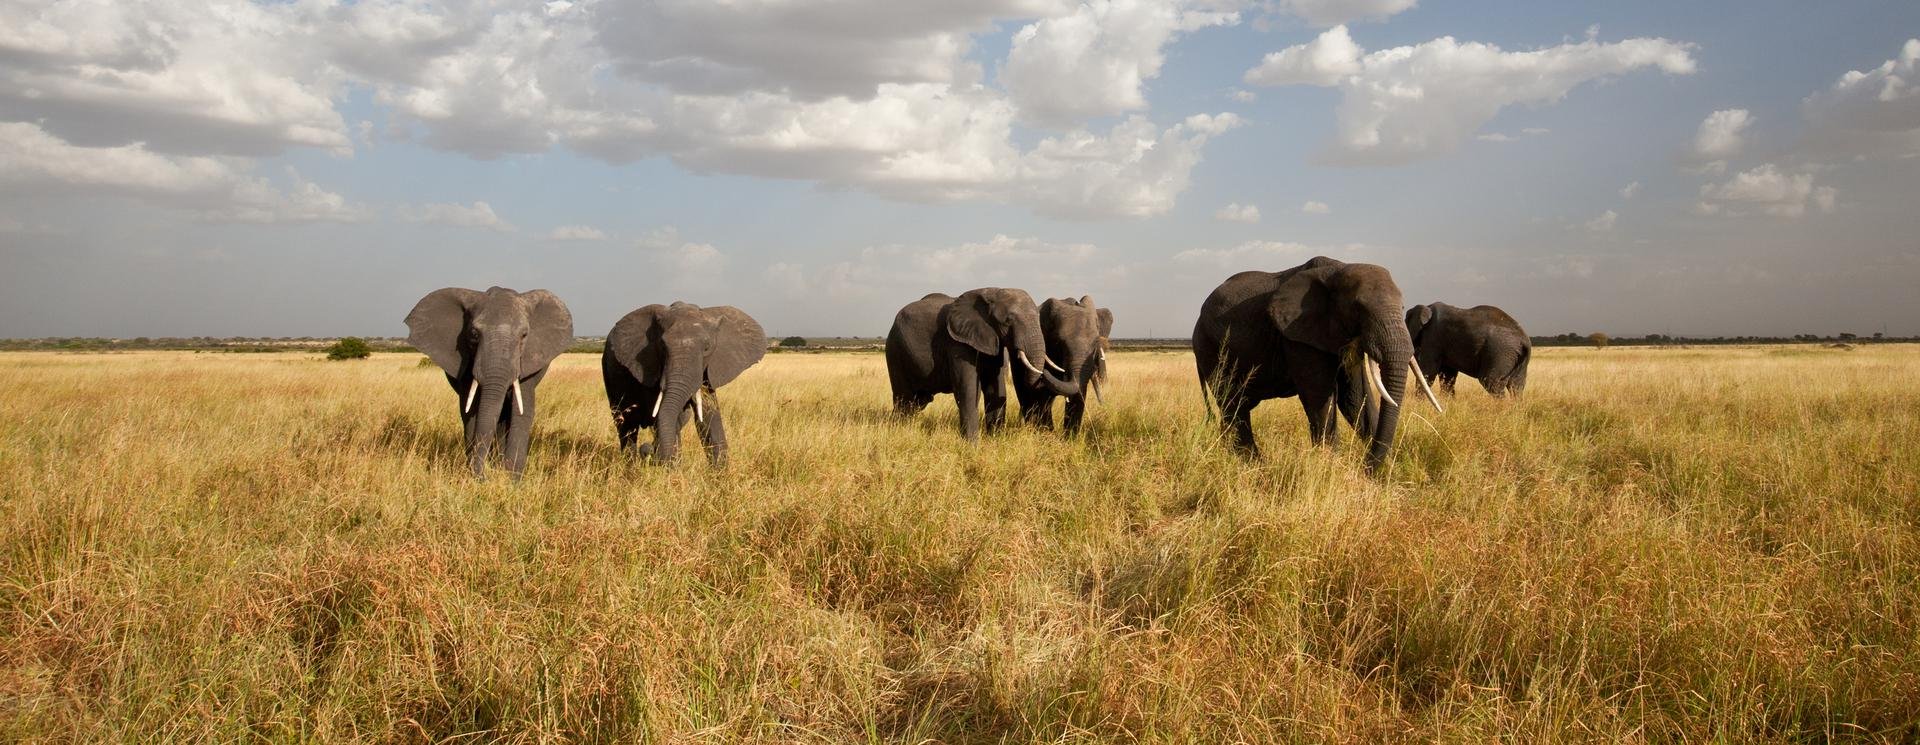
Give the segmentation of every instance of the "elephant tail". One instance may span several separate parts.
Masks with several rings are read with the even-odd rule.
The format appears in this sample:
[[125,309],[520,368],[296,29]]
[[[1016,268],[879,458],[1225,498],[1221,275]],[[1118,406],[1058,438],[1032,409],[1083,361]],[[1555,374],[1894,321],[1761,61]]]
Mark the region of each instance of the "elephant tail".
[[1531,353],[1531,345],[1521,346],[1515,365],[1506,376],[1505,383],[1507,389],[1517,394],[1524,390]]

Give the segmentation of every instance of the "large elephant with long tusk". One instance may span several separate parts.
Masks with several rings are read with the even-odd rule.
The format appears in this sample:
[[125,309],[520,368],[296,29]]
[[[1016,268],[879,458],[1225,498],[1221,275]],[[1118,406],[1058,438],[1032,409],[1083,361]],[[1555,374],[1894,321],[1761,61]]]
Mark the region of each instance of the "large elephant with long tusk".
[[762,359],[767,349],[767,337],[761,326],[745,312],[730,306],[705,307],[678,301],[670,306],[648,305],[625,315],[609,332],[602,357],[603,379],[622,450],[636,446],[640,429],[654,428],[654,443],[639,450],[658,462],[673,462],[677,456],[686,412],[691,411],[697,431],[714,466],[726,464],[727,437],[716,391]]
[[[1316,257],[1301,265],[1281,272],[1248,271],[1230,277],[1207,297],[1194,330],[1193,347],[1202,389],[1221,414],[1221,424],[1244,454],[1257,454],[1250,418],[1252,409],[1262,400],[1299,396],[1315,443],[1333,442],[1336,408],[1367,444],[1366,464],[1370,471],[1381,467],[1394,441],[1409,373],[1425,387],[1402,314],[1402,296],[1386,268]],[[1429,390],[1426,397],[1439,407]]]
[[525,466],[536,405],[536,390],[552,360],[564,351],[574,340],[571,313],[560,299],[544,289],[520,293],[497,285],[483,292],[462,288],[442,288],[423,297],[405,319],[410,331],[408,341],[442,369],[450,385],[460,394],[460,408],[470,466],[476,477],[484,478],[487,456],[504,424],[505,435],[504,466],[518,478]]
[[[1113,326],[1113,315],[1110,309],[1097,307],[1090,295],[1077,300],[1069,298],[1050,298],[1041,304],[1039,313],[1049,366],[1081,389],[1077,394],[1064,396],[1064,430],[1070,434],[1078,431],[1086,410],[1087,394],[1091,393],[1097,402],[1101,398],[1100,387],[1106,379],[1106,350]],[[1014,388],[1020,404],[1022,419],[1032,425],[1051,429],[1053,422],[1053,402],[1060,396],[1047,384],[1031,385],[1016,377]]]
[[1006,393],[1002,370],[1009,370],[1026,385],[1043,386],[1059,395],[1074,395],[1080,390],[1077,384],[1054,376],[1047,367],[1059,368],[1048,359],[1037,307],[1029,294],[1019,289],[979,288],[955,297],[935,292],[907,305],[896,316],[886,340],[886,361],[896,411],[908,417],[924,409],[936,394],[951,393],[957,401],[962,432],[968,440],[977,440],[982,427],[980,404],[985,399],[985,428],[990,432],[1006,424]]

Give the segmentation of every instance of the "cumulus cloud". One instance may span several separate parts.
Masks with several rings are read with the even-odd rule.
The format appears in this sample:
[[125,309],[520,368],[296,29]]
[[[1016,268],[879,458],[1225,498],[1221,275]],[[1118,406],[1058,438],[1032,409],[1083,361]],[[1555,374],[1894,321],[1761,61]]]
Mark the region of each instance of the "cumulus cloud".
[[189,2],[116,2],[95,0],[58,3],[0,2],[0,120],[37,123],[52,134],[75,145],[112,147],[140,142],[149,153],[266,156],[293,147],[316,147],[344,154],[352,148],[345,124],[332,103],[341,80],[301,28],[300,10],[296,5],[228,0]]
[[499,217],[486,201],[476,201],[469,205],[450,203],[437,203],[415,206],[401,206],[397,211],[400,218],[406,222],[441,224],[465,227],[482,228],[502,232],[511,232],[515,227]]
[[1242,89],[1236,88],[1230,91],[1229,96],[1232,100],[1242,103],[1251,103],[1257,100],[1258,97],[1256,93]]
[[1328,214],[1332,211],[1330,206],[1327,203],[1315,200],[1309,200],[1302,205],[1301,212],[1308,214],[1321,215]]
[[1614,231],[1619,215],[1613,210],[1607,210],[1600,215],[1584,223],[1585,229],[1592,232],[1601,233]]
[[604,232],[594,227],[581,225],[565,225],[554,228],[548,236],[549,240],[560,241],[600,241],[608,238]]
[[999,77],[1025,120],[1060,129],[1089,118],[1145,109],[1144,81],[1157,77],[1164,60],[1164,47],[1179,33],[1238,22],[1237,13],[1191,8],[1177,0],[1088,0],[1069,15],[1045,19],[1024,27],[1013,36],[1011,50]]
[[1641,183],[1636,180],[1626,185],[1620,189],[1618,193],[1621,198],[1625,200],[1631,200],[1637,197],[1642,189]]
[[1245,269],[1264,268],[1275,270],[1287,267],[1314,256],[1364,250],[1365,246],[1356,243],[1339,246],[1313,246],[1296,242],[1255,240],[1244,242],[1228,248],[1194,248],[1177,252],[1172,259],[1174,263],[1228,269]]
[[1836,207],[1838,191],[1832,187],[1817,185],[1812,174],[1787,172],[1770,162],[1735,175],[1723,182],[1703,185],[1700,189],[1700,200],[1694,207],[1695,214],[1708,215],[1741,216],[1756,211],[1776,217],[1799,218],[1812,209],[1826,215],[1832,213]]
[[[1238,121],[1226,113],[1156,124],[1144,115],[1144,86],[1159,72],[1167,43],[1191,30],[1235,21],[1234,2],[1219,0],[953,0],[934,4],[855,0],[823,4],[611,0],[510,4],[479,1],[342,0],[109,3],[98,1],[0,6],[0,119],[32,120],[76,146],[122,146],[138,140],[155,153],[259,155],[307,146],[344,154],[384,136],[485,159],[564,147],[616,165],[662,155],[694,170],[804,180],[912,201],[984,200],[1031,204],[1043,212],[1089,218],[1161,214],[1172,206],[1207,140]],[[1027,24],[996,89],[970,55],[973,37],[1008,21]],[[368,90],[386,122],[346,124],[335,110],[352,90]],[[1015,139],[1016,120],[1046,121],[1056,134],[1035,143]],[[1094,131],[1084,118],[1131,114]]]
[[1300,18],[1316,26],[1330,26],[1363,20],[1382,20],[1416,6],[1418,0],[1272,0],[1260,4],[1274,12],[1280,12]]
[[187,210],[207,220],[234,222],[351,222],[369,219],[371,212],[288,171],[288,188],[280,188],[267,179],[253,175],[246,159],[158,154],[139,144],[104,147],[78,147],[31,123],[0,123],[0,198],[30,198],[56,194],[100,195],[129,198],[159,206]]
[[1581,83],[1651,67],[1673,75],[1690,74],[1696,68],[1688,45],[1658,38],[1636,38],[1610,44],[1589,40],[1528,51],[1509,52],[1490,44],[1463,42],[1444,37],[1416,45],[1363,53],[1342,26],[1335,26],[1311,42],[1270,54],[1244,77],[1253,85],[1313,85],[1337,87],[1344,93],[1337,115],[1337,135],[1326,157],[1331,162],[1350,164],[1398,164],[1455,150],[1506,106],[1525,103],[1542,104],[1558,101]]
[[1920,157],[1920,39],[1909,39],[1896,57],[1871,70],[1847,72],[1829,87],[1803,100],[1802,110],[1810,126],[1809,141],[1820,152],[1859,157],[1882,155],[1903,158]]
[[1753,118],[1747,109],[1728,109],[1716,111],[1707,116],[1698,127],[1691,148],[1691,156],[1699,162],[1720,161],[1739,155],[1745,144],[1745,132],[1752,124]]
[[1238,203],[1231,203],[1214,212],[1215,220],[1253,224],[1260,222],[1260,211],[1256,205],[1242,205]]

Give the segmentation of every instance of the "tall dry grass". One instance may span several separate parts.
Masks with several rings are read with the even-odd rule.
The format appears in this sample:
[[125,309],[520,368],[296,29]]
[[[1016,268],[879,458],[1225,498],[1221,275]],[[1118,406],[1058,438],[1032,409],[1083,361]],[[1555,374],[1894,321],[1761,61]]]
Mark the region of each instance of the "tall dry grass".
[[1920,740],[1920,348],[1539,351],[1525,402],[1497,402],[1465,382],[1443,417],[1418,404],[1383,479],[1362,476],[1358,448],[1312,449],[1296,401],[1268,402],[1255,416],[1266,456],[1243,463],[1211,434],[1187,354],[1113,354],[1111,387],[1081,439],[1021,428],[966,446],[946,397],[913,421],[891,419],[880,357],[775,355],[721,393],[735,447],[730,469],[645,467],[617,453],[593,356],[565,356],[546,380],[527,479],[476,483],[463,473],[453,391],[412,355],[333,364],[302,355],[0,355],[0,739],[764,742],[1701,741]]

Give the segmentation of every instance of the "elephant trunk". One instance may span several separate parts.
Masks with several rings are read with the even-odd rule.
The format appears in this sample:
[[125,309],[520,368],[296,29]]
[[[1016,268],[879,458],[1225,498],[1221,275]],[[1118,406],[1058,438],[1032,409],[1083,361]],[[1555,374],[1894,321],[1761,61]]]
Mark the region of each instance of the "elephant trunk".
[[1037,322],[1016,326],[1016,343],[1009,348],[1017,366],[1013,372],[1017,379],[1023,378],[1029,387],[1050,389],[1055,395],[1068,396],[1079,395],[1081,388],[1075,376],[1064,381],[1047,370],[1048,363],[1053,361],[1047,358],[1044,337]]
[[472,431],[472,438],[469,444],[470,467],[476,476],[484,475],[484,465],[495,437],[503,409],[513,381],[488,380],[480,383],[476,401],[472,403],[474,410],[472,416],[476,417]]
[[659,399],[659,412],[655,422],[655,444],[653,452],[654,459],[664,464],[676,460],[681,438],[681,430],[686,418],[686,409],[693,396],[698,395],[702,376],[700,366],[696,364],[670,362],[664,376],[665,384]]
[[1362,348],[1378,365],[1377,374],[1383,393],[1377,420],[1370,433],[1370,445],[1366,458],[1368,470],[1377,470],[1385,461],[1394,441],[1402,406],[1406,401],[1408,377],[1412,355],[1412,345],[1406,328],[1397,317],[1390,317],[1393,323],[1374,323],[1362,341]]

